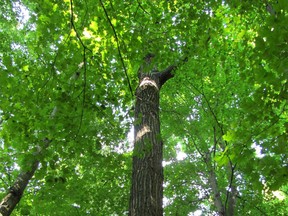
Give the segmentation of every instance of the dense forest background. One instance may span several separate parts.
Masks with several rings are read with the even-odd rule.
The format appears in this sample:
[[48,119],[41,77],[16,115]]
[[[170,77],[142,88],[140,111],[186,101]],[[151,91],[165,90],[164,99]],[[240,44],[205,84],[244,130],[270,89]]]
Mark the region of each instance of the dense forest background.
[[[288,47],[288,0],[224,0],[196,1],[176,0],[143,1],[113,0],[41,0],[37,1],[19,0],[5,0],[0,3],[0,153],[0,211],[3,215],[6,195],[17,195],[20,200],[11,215],[128,215],[132,173],[133,135],[135,91],[138,85],[137,73],[146,55],[153,52],[153,67],[162,70],[171,65],[178,66],[173,73],[174,77],[161,88],[160,99],[160,116],[164,155],[164,197],[163,202],[165,215],[220,215],[224,212],[228,215],[286,215],[288,211],[288,150],[287,145],[288,115],[287,111]],[[15,184],[24,180],[28,183],[23,194],[17,194]]]

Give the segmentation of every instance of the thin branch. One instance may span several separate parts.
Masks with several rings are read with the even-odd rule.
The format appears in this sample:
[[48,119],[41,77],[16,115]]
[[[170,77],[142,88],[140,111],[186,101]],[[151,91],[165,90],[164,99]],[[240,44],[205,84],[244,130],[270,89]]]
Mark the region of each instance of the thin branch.
[[[41,89],[45,89],[44,88],[52,78],[53,74],[53,70],[55,70],[56,61],[58,56],[60,52],[60,46],[59,49],[58,48],[56,52],[55,50],[55,55],[53,60],[51,64],[50,64],[51,66],[50,73],[48,78],[40,88],[37,92],[37,94],[36,99],[38,105],[39,100],[39,96],[40,92]],[[40,62],[42,62],[44,66],[45,65],[48,64],[45,61],[40,58],[39,57]],[[64,45],[67,42],[70,36],[69,34],[65,40],[64,41]]]
[[137,0],[138,5],[143,11],[149,15],[151,14],[145,10],[141,4],[142,3],[138,1],[140,0]]
[[115,40],[116,40],[118,52],[120,59],[121,62],[123,67],[126,78],[128,82],[129,88],[132,96],[133,98],[133,91],[131,86],[129,77],[127,71],[122,55],[120,48],[120,46],[118,36],[116,32],[115,28],[111,21],[111,19],[110,19],[107,11],[102,1],[103,0],[100,0],[101,7],[103,8],[105,15],[112,29],[114,36]]
[[74,21],[74,15],[73,4],[73,0],[70,0],[70,9],[71,13],[70,22],[73,30],[75,31],[76,35],[76,36],[81,44],[83,48],[87,49],[88,50],[92,53],[93,53],[92,50],[89,49],[83,42],[76,28]]
[[87,18],[88,13],[88,9],[87,0],[84,0],[85,4],[85,13],[83,17],[83,21],[82,22],[81,27],[82,29],[85,24],[85,22]]
[[139,8],[143,10],[143,11],[149,15],[151,14],[145,10],[139,1],[140,0],[137,0],[138,6],[136,9],[136,10],[133,16],[134,20],[136,18],[138,11]]
[[[226,193],[226,197],[224,209],[226,211],[229,198],[229,193],[230,193],[229,189],[233,190],[232,189],[232,186],[234,178],[234,173],[237,163],[233,166],[232,160],[231,159],[229,155],[226,155],[228,159],[229,163],[227,166],[231,166],[227,168],[231,170],[231,174],[229,182],[229,188]],[[199,89],[190,82],[188,81],[203,97],[207,104],[209,110],[216,122],[221,131],[221,135],[223,136],[224,135],[224,131],[223,128],[218,120],[217,116],[216,115],[211,106],[211,105],[204,92],[199,90]],[[216,138],[216,129],[217,128],[213,127],[214,131],[214,141],[213,152],[215,157],[216,145],[218,141]],[[225,141],[224,141],[227,147],[228,143]],[[233,195],[231,191],[232,197]]]
[[234,178],[234,173],[236,166],[237,165],[233,166],[231,160],[230,162],[231,170],[231,174],[229,184],[228,189],[226,193],[225,208],[226,211],[227,207],[227,206],[229,198],[229,188],[231,191],[232,197],[233,195],[232,186]]
[[214,137],[214,141],[213,150],[213,155],[215,158],[216,151],[216,147],[218,142],[217,138],[216,134],[217,136],[216,132],[217,134],[216,128],[217,127],[213,126],[213,131],[214,135],[213,133]]
[[[283,109],[281,111],[278,115],[275,116],[278,118],[266,127],[257,133],[253,134],[253,130],[251,133],[251,134],[244,143],[242,148],[239,154],[240,155],[242,155],[243,151],[249,146],[247,146],[249,141],[252,140],[253,137],[256,137],[265,132],[271,128],[278,123],[278,122],[281,118],[280,117],[286,110],[286,105],[284,105]],[[259,126],[260,128],[261,123],[262,125],[264,121],[261,121],[257,126],[257,127]],[[236,163],[237,165],[237,162]]]
[[[83,42],[76,28],[74,21],[74,15],[73,4],[73,0],[70,0],[70,6],[71,14],[70,21],[72,28],[75,32],[78,39],[80,43],[83,48],[83,59],[84,69],[84,73],[83,93],[82,108],[80,120],[80,124],[77,132],[75,136],[76,137],[80,130],[82,126],[84,113],[84,108],[86,97],[86,93],[87,77],[87,64],[86,51],[88,50],[92,53],[93,53]],[[87,8],[87,5],[86,6]],[[85,15],[86,17],[86,14]]]
[[[187,80],[192,87],[195,88],[198,93],[202,95],[207,104],[208,108],[214,119],[216,123],[220,129],[221,131],[221,135],[223,136],[225,134],[223,128],[220,123],[215,113],[212,108],[210,103],[205,94],[203,90],[202,91],[200,90],[192,83],[187,79]],[[227,141],[224,140],[224,141],[227,147],[228,144]],[[222,149],[223,151],[226,149]],[[230,159],[228,156],[229,160],[230,162]]]
[[[191,135],[191,139],[193,143],[195,148],[196,148],[196,150],[200,155],[204,163],[208,166],[208,161],[207,158],[208,160],[207,156],[206,156],[202,153],[200,149],[196,143],[196,142]],[[187,147],[190,148],[190,146]]]
[[[253,207],[259,211],[262,215],[267,216],[269,215],[265,213],[261,208],[256,205],[253,205]],[[249,204],[249,201],[245,199],[240,196],[238,196],[236,197],[245,202],[248,202]],[[251,206],[250,203],[249,205]]]

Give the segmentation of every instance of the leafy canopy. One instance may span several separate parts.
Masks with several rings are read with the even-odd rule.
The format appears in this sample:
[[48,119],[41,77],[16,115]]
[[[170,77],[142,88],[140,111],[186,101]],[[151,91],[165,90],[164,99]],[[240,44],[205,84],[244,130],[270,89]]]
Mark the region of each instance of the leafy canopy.
[[[133,93],[137,85],[137,71],[146,53],[155,53],[155,65],[160,70],[172,64],[179,65],[174,78],[161,89],[161,118],[165,152],[165,215],[187,215],[200,209],[204,215],[215,211],[209,175],[212,169],[216,174],[221,198],[225,202],[227,189],[234,183],[238,190],[235,215],[247,214],[258,215],[262,213],[283,215],[287,210],[287,107],[288,7],[285,0],[271,1],[180,1],[106,1],[72,0],[10,1],[1,2],[0,29],[1,42],[0,63],[1,77],[0,112],[1,116],[0,189],[2,198],[21,170],[28,170],[30,162],[35,160],[34,153],[41,148],[40,166],[13,214],[18,215],[63,215],[122,215],[127,214],[131,168],[131,145],[126,137],[133,122]],[[46,150],[43,144],[44,139],[53,140]],[[205,161],[206,155],[210,155],[210,164]],[[233,173],[226,164],[233,164]],[[184,156],[179,160],[179,152]]]

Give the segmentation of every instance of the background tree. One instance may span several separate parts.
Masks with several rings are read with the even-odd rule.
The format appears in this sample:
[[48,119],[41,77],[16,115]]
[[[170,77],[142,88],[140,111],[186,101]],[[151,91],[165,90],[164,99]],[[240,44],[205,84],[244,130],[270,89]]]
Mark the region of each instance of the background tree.
[[[160,70],[175,64],[185,57],[187,62],[177,69],[173,79],[161,89],[160,115],[162,139],[164,144],[164,215],[191,215],[195,213],[226,215],[283,215],[287,210],[287,58],[287,4],[285,0],[271,1],[180,1],[77,1],[1,1],[0,34],[2,39],[0,57],[1,78],[0,111],[1,118],[0,167],[0,196],[4,198],[20,173],[31,170],[33,161],[39,159],[39,166],[12,215],[126,215],[128,210],[131,170],[132,146],[127,140],[127,135],[133,122],[134,91],[138,84],[137,71],[147,53],[155,54],[154,62]],[[45,139],[52,141],[37,159],[34,154],[41,148]]]

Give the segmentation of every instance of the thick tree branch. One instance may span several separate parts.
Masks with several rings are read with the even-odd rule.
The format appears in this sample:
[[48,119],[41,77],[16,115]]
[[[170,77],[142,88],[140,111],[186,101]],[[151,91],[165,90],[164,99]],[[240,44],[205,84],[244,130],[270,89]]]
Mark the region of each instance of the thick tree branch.
[[161,89],[161,86],[165,84],[165,82],[174,77],[174,74],[172,73],[176,68],[176,66],[172,65],[170,66],[161,72],[159,74],[159,84]]

